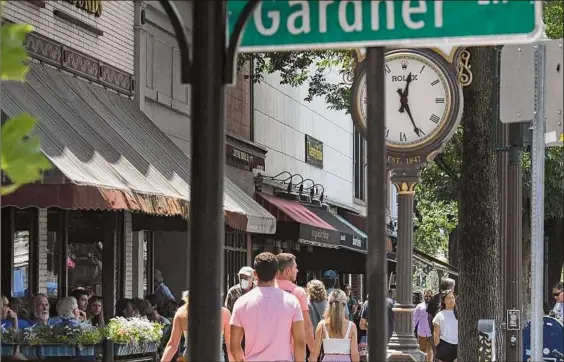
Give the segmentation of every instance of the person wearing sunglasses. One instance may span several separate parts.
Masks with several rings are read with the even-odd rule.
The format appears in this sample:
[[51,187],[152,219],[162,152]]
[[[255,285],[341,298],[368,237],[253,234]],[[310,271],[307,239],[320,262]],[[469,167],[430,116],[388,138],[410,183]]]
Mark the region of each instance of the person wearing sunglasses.
[[555,319],[559,320],[560,322],[564,324],[564,282],[557,282],[553,288],[552,292],[555,299],[555,304],[553,309],[551,315],[553,315]]

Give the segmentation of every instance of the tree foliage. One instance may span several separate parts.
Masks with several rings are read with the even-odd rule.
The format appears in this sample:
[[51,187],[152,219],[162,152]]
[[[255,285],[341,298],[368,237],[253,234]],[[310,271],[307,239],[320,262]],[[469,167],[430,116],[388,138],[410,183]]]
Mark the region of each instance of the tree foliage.
[[[28,114],[23,113],[2,123],[0,138],[0,152],[1,158],[0,163],[2,173],[10,179],[10,185],[0,185],[0,194],[5,195],[14,191],[22,185],[33,182],[41,178],[42,172],[51,168],[51,164],[40,151],[40,139],[32,133],[36,120]],[[1,81],[24,81],[29,68],[27,64],[29,60],[24,44],[26,35],[34,29],[30,25],[22,24],[3,24],[1,28],[0,49],[0,67]]]

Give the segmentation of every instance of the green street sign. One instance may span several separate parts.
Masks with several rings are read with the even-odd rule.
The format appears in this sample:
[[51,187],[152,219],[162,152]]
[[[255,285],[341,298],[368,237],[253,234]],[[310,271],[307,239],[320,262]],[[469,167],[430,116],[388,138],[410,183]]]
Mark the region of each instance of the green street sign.
[[[431,47],[445,45],[455,46],[472,45],[522,44],[536,41],[542,33],[542,1],[518,0],[487,0],[405,1],[396,0],[378,1],[357,0],[349,1],[336,0],[294,1],[264,0],[259,2],[246,24],[238,52],[293,51],[319,49],[354,48],[379,46]],[[228,36],[232,34],[236,21],[248,1],[229,0],[227,4],[228,14]]]

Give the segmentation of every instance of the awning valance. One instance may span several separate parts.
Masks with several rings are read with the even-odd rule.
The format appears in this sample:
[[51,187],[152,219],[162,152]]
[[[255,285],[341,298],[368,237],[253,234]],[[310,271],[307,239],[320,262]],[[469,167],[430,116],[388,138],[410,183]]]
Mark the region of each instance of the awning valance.
[[257,192],[256,196],[259,203],[275,216],[278,221],[277,230],[275,237],[279,239],[289,239],[296,240],[302,243],[310,245],[328,248],[339,248],[340,236],[340,232],[313,212],[297,201],[280,198],[267,194]]
[[[24,112],[31,114],[38,119],[36,132],[40,137],[42,150],[55,166],[71,183],[56,185],[30,185],[11,195],[3,197],[3,205],[25,206],[55,206],[80,209],[129,210],[164,215],[178,215],[188,217],[190,197],[190,160],[136,105],[132,100],[77,78],[40,64],[33,64],[25,82],[3,82],[1,92],[3,111],[11,117]],[[271,234],[275,232],[276,219],[228,179],[225,179],[224,209],[228,226],[250,232]],[[43,192],[36,192],[32,204],[22,205],[22,192],[44,186]]]
[[355,251],[362,253],[366,253],[366,237],[353,226],[341,217],[332,213],[326,209],[302,203],[296,200],[290,200],[263,193],[257,193],[257,200],[274,215],[275,215],[278,221],[277,232],[275,237],[279,239],[291,239],[296,240],[302,243],[327,248],[339,249],[342,248]]
[[334,214],[329,211],[319,207],[311,206],[305,206],[311,211],[328,223],[333,226],[336,230],[340,232],[339,242],[339,246],[343,248],[363,253],[366,253],[366,237],[357,232],[352,228],[337,215]]

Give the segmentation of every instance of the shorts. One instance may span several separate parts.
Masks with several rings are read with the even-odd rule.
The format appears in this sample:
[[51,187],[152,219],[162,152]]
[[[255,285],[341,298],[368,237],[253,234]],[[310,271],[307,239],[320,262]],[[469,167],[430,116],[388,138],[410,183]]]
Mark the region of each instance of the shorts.
[[454,362],[457,358],[457,345],[455,344],[451,344],[441,339],[436,349],[436,359],[437,359],[444,362]]
[[419,346],[420,351],[424,352],[426,353],[432,349],[432,342],[431,337],[429,337],[417,336],[417,338]]

